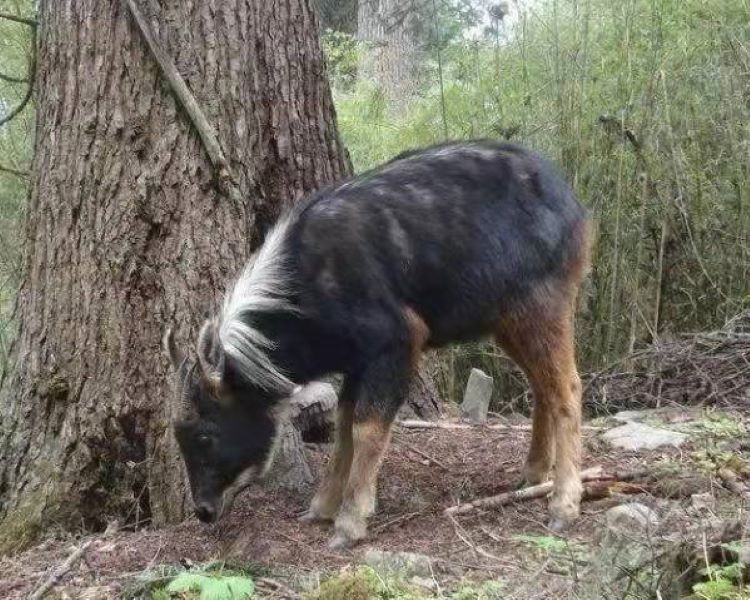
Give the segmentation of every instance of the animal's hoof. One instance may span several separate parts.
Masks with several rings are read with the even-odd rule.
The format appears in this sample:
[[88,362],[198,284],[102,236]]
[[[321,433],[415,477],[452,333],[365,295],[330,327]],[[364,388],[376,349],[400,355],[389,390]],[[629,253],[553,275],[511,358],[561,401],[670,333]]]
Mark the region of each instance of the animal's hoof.
[[322,516],[313,511],[308,510],[297,518],[300,522],[309,524],[316,523],[321,523],[330,522],[334,519]]
[[353,540],[347,537],[340,534],[336,534],[329,540],[328,545],[329,548],[335,550],[343,550],[348,549],[352,547],[356,544],[356,540]]

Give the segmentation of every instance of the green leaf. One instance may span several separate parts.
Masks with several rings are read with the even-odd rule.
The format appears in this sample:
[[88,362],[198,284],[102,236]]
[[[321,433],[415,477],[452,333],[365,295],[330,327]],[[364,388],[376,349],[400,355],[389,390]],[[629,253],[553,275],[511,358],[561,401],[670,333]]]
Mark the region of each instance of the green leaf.
[[252,598],[254,591],[254,583],[249,577],[231,576],[226,577],[218,576],[214,577],[195,573],[184,573],[176,577],[165,589],[171,594],[179,594],[192,593],[201,600],[243,600]]

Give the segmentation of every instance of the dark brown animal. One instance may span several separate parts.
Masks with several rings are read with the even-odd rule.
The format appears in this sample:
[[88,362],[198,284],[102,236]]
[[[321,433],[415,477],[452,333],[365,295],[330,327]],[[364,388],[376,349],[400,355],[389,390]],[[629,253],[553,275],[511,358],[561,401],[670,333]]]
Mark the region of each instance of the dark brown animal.
[[332,546],[346,546],[366,536],[366,519],[374,510],[377,472],[390,438],[391,424],[405,396],[414,367],[425,349],[492,335],[527,374],[535,400],[531,446],[525,468],[526,482],[539,484],[554,472],[555,484],[549,507],[556,528],[577,517],[581,495],[580,454],[581,387],[574,358],[574,305],[588,261],[588,224],[585,212],[555,168],[534,154],[514,145],[486,141],[448,144],[402,155],[380,168],[316,194],[282,218],[230,292],[222,312],[203,326],[194,358],[183,358],[169,337],[167,343],[189,413],[176,426],[176,434],[187,465],[198,518],[211,522],[227,509],[237,492],[268,468],[285,403],[296,386],[329,373],[344,373],[345,381],[339,403],[335,445],[328,470],[305,518],[336,521]]

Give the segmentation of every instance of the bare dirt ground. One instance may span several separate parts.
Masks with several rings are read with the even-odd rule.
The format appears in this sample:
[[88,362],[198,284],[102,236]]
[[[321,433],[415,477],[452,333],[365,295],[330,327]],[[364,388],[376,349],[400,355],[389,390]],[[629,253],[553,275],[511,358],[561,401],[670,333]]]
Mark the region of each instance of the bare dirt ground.
[[[478,428],[450,430],[398,428],[380,475],[378,511],[370,523],[371,538],[352,551],[334,552],[326,546],[331,531],[323,526],[300,524],[296,517],[306,508],[312,489],[305,496],[251,489],[237,502],[232,513],[216,526],[205,526],[192,519],[174,527],[119,532],[106,539],[95,537],[83,561],[68,573],[48,597],[69,598],[110,598],[119,596],[138,574],[160,565],[228,559],[267,567],[270,573],[323,575],[360,562],[367,548],[424,553],[434,559],[436,578],[443,586],[459,580],[499,578],[512,583],[512,598],[569,597],[577,582],[577,570],[596,554],[595,542],[601,530],[604,511],[624,501],[641,501],[674,522],[670,527],[675,532],[686,529],[696,520],[691,494],[710,493],[709,517],[747,515],[748,500],[722,486],[721,478],[714,476],[706,435],[697,435],[682,447],[633,452],[611,450],[600,438],[600,430],[589,426],[585,431],[585,466],[601,465],[610,470],[653,468],[660,476],[642,481],[642,493],[622,495],[615,491],[605,498],[583,502],[581,519],[561,537],[589,554],[589,559],[557,560],[522,536],[551,536],[545,525],[548,518],[544,499],[527,501],[487,511],[478,511],[451,519],[444,514],[444,509],[457,503],[513,489],[518,481],[529,439],[529,431]],[[0,598],[26,598],[82,540],[53,536],[19,556],[0,558]],[[725,442],[720,451],[738,456],[741,462],[750,461],[750,447],[743,438]],[[327,446],[309,446],[310,461],[317,470],[325,463]],[[750,423],[748,414],[723,415],[721,423]],[[520,416],[512,421],[517,424],[526,423]]]

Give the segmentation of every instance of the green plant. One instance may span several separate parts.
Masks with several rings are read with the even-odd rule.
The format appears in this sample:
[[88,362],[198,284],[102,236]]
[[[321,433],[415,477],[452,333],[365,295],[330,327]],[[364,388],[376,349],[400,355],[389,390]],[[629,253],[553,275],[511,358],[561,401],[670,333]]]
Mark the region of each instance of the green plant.
[[744,564],[737,562],[722,566],[718,565],[710,565],[702,572],[709,580],[693,585],[694,598],[702,600],[739,600],[747,597],[743,591],[743,581]]
[[254,597],[254,578],[264,571],[247,565],[231,564],[222,561],[218,561],[195,566],[188,570],[172,565],[160,565],[138,575],[123,593],[124,600],[149,599],[165,600],[171,598],[178,598],[182,600],[238,600]]
[[174,578],[163,590],[171,597],[192,598],[203,600],[239,600],[252,598],[254,591],[254,584],[251,578],[243,576],[195,573],[185,572]]
[[505,582],[501,580],[491,580],[478,584],[463,585],[450,595],[450,600],[500,600],[506,597],[507,593],[507,586]]
[[420,600],[425,597],[421,591],[395,577],[382,578],[372,567],[363,566],[353,570],[347,570],[324,581],[317,590],[308,596],[308,600]]

